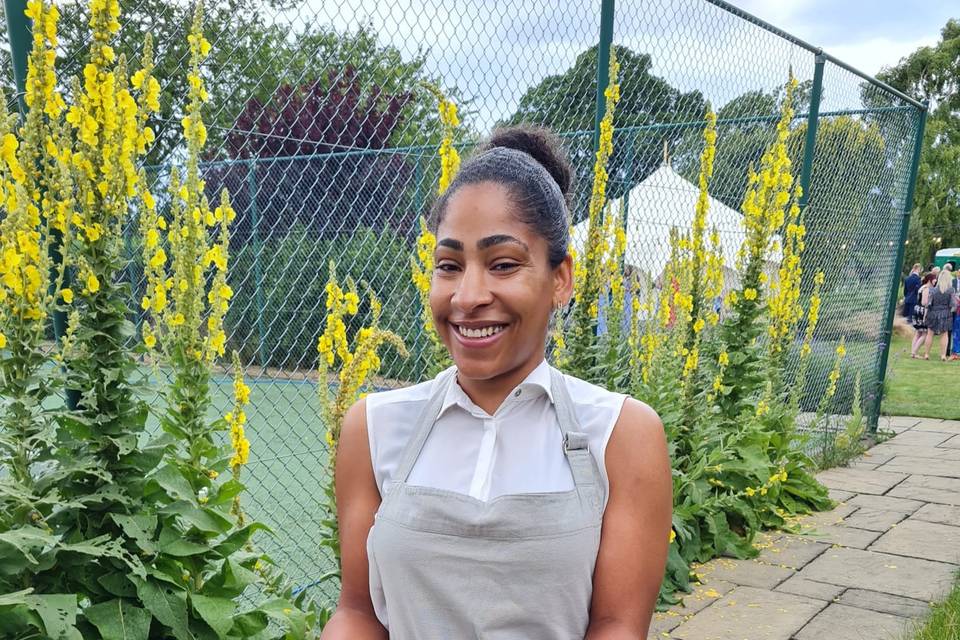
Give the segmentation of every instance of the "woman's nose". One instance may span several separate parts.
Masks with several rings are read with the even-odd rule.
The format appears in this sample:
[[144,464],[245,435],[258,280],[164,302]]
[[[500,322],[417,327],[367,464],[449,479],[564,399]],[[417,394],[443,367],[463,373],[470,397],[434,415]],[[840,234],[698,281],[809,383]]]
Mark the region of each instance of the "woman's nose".
[[467,267],[463,272],[458,282],[452,298],[453,305],[463,311],[470,311],[477,307],[487,304],[491,301],[493,296],[488,283],[484,269]]

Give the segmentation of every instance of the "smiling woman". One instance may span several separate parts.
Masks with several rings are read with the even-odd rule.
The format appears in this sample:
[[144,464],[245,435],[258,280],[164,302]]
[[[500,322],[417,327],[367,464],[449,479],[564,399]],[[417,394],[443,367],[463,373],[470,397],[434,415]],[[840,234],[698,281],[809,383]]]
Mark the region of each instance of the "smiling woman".
[[324,630],[324,638],[587,638],[592,639],[645,638],[665,567],[671,520],[671,473],[663,427],[657,414],[647,405],[557,371],[545,361],[545,343],[553,309],[565,305],[573,291],[572,258],[568,255],[570,167],[555,137],[543,129],[516,127],[499,131],[469,159],[434,207],[430,226],[437,239],[429,301],[435,326],[455,365],[433,380],[412,387],[373,394],[356,404],[345,417],[335,474],[342,555],[342,592],[337,611]]

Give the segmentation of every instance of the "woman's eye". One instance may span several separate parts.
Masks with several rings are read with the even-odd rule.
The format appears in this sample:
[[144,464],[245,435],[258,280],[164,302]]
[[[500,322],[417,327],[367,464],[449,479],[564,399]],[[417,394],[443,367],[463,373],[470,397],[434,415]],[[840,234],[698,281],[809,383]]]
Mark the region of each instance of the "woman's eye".
[[452,263],[438,263],[435,267],[436,270],[443,272],[448,272],[452,271],[456,269],[456,265]]
[[498,263],[493,266],[494,271],[507,271],[517,267],[518,266],[516,263],[508,262],[504,262],[502,263]]

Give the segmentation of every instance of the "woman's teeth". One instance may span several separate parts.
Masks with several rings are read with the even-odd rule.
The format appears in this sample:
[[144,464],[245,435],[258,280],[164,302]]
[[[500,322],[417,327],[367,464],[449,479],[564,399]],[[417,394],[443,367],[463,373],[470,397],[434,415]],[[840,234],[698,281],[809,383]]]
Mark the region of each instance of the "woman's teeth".
[[480,328],[481,329],[473,329],[461,326],[456,327],[462,336],[469,338],[481,338],[490,336],[500,332],[505,328],[505,325],[497,325]]

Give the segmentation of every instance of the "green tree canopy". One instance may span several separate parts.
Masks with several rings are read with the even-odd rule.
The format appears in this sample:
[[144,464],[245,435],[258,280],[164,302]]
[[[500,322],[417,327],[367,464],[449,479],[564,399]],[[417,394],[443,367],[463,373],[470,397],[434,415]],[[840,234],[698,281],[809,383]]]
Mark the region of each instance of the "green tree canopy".
[[936,45],[921,47],[895,66],[881,72],[879,78],[918,99],[930,102],[930,108],[919,169],[905,261],[906,269],[916,261],[928,265],[939,247],[960,246],[960,20],[952,19],[941,29],[941,39]]
[[[624,46],[614,45],[614,50],[620,66],[620,84],[621,98],[616,109],[615,126],[618,132],[613,156],[608,169],[612,178],[608,188],[608,196],[617,197],[656,170],[662,160],[662,147],[665,140],[671,145],[682,136],[682,129],[662,126],[687,121],[699,121],[704,118],[706,105],[704,97],[699,91],[683,92],[653,73],[653,60],[649,54],[636,52]],[[598,47],[594,46],[580,54],[572,67],[561,74],[546,77],[538,84],[527,90],[521,98],[516,112],[500,124],[527,122],[544,125],[561,134],[580,133],[565,140],[577,173],[576,203],[583,204],[590,191],[593,162],[593,143],[597,82]],[[583,210],[584,206],[576,206],[575,215]]]

